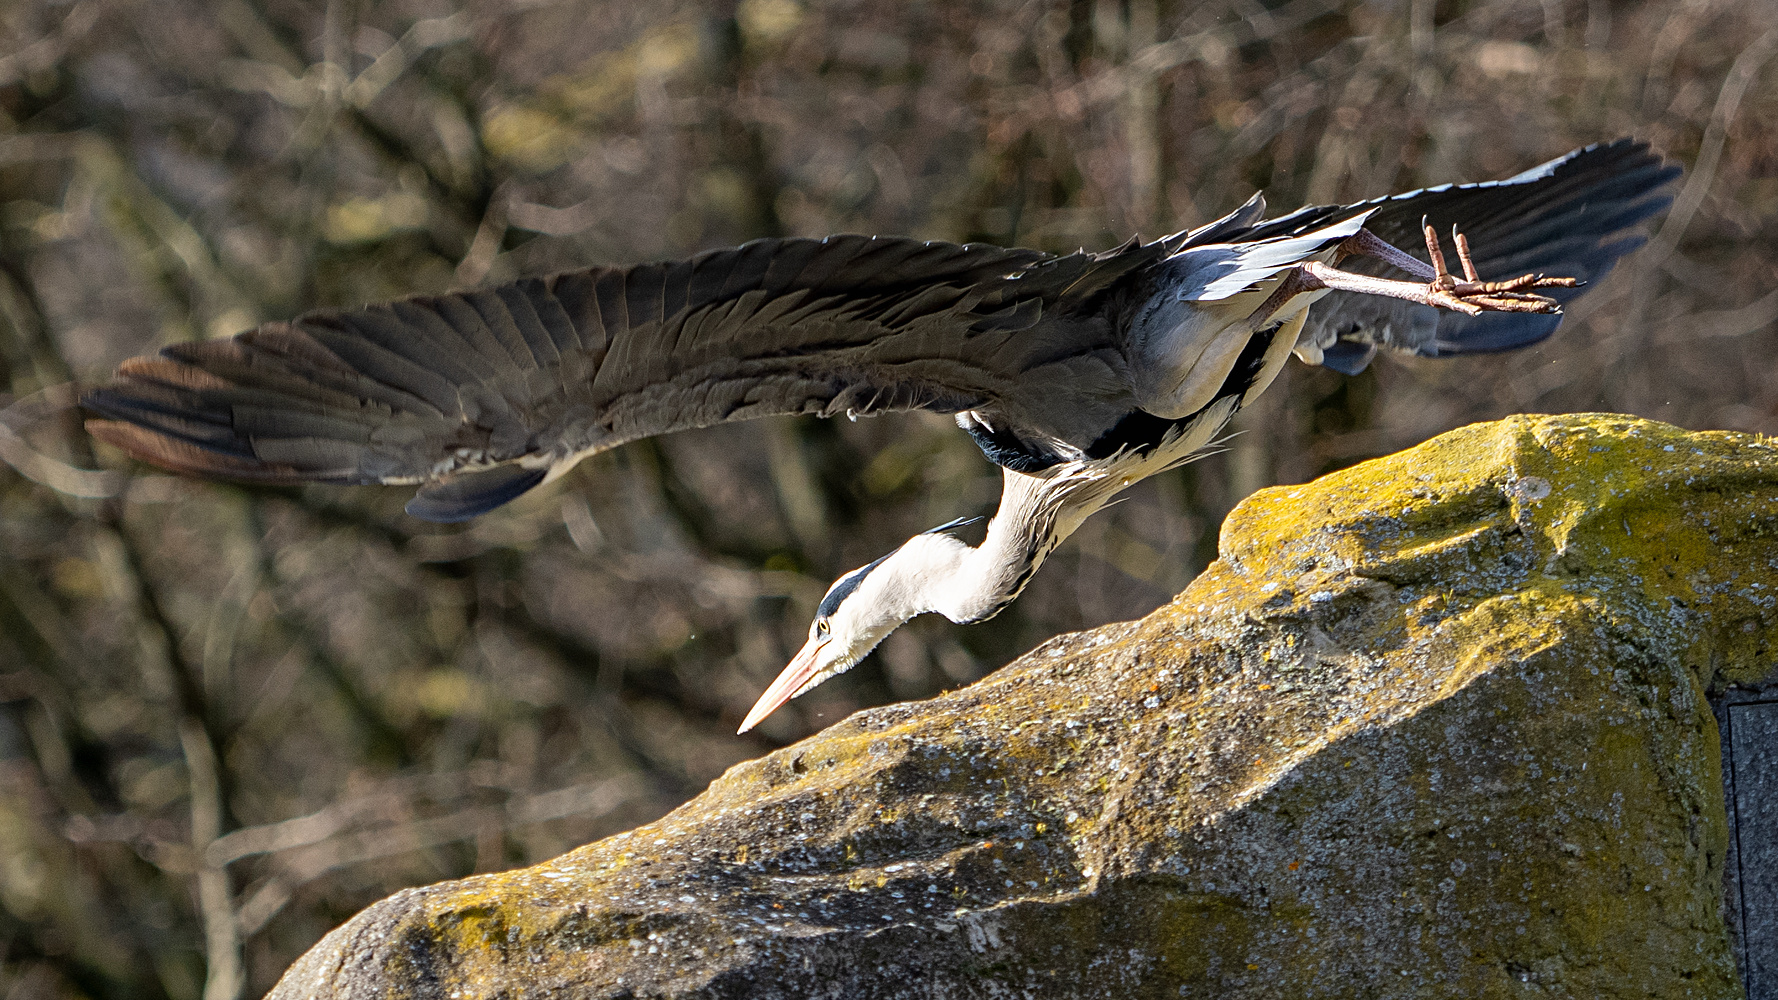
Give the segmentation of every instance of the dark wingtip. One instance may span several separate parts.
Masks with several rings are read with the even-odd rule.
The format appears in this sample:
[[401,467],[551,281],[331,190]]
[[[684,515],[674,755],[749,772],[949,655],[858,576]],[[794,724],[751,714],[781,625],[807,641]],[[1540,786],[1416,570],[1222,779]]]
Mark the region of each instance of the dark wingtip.
[[[273,483],[295,483],[309,478],[293,467],[209,450],[174,436],[149,429],[134,423],[107,419],[88,419],[84,425],[90,436],[124,451],[135,458],[178,473],[231,480]],[[82,399],[82,405],[99,412],[105,411],[88,403],[89,394]]]
[[469,520],[513,500],[542,482],[547,475],[547,469],[529,469],[514,464],[483,471],[459,474],[441,482],[424,487],[405,506],[406,512],[415,517],[437,523],[457,523]]

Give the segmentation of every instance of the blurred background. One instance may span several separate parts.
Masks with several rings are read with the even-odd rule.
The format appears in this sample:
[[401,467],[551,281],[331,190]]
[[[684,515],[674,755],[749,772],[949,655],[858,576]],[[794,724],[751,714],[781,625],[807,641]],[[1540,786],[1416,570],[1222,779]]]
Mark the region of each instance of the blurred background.
[[[296,955],[361,907],[401,887],[531,863],[663,814],[730,766],[871,705],[968,683],[1053,634],[1146,614],[1213,559],[1220,517],[1253,488],[1307,479],[1468,422],[1528,411],[1621,410],[1688,426],[1778,433],[1778,41],[1768,0],[951,0],[901,5],[833,0],[450,3],[439,0],[19,0],[0,8],[0,541],[0,997],[258,997]],[[993,509],[999,476],[947,419],[783,420],[723,427],[625,447],[473,524],[449,529],[405,517],[406,489],[245,489],[169,478],[91,445],[68,401],[126,357],[305,311],[585,266],[675,257],[760,236],[860,231],[1074,250],[1201,225],[1263,188],[1275,209],[1511,174],[1580,145],[1627,134],[1647,138],[1689,170],[1652,242],[1581,302],[1551,342],[1510,356],[1381,362],[1357,379],[1292,364],[1222,454],[1144,484],[1068,542],[1007,613],[970,629],[927,618],[745,739],[732,731],[799,642],[829,580],[938,522]]]

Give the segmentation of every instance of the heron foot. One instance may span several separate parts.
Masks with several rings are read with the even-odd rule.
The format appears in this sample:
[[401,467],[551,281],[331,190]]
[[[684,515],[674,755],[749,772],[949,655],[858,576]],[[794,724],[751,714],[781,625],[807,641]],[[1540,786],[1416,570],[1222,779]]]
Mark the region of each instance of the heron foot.
[[1488,311],[1556,314],[1561,304],[1554,298],[1536,293],[1533,289],[1579,286],[1575,278],[1527,274],[1501,281],[1482,281],[1477,274],[1466,236],[1452,229],[1463,276],[1451,274],[1434,228],[1423,221],[1423,232],[1431,266],[1408,255],[1364,229],[1340,244],[1339,256],[1360,255],[1380,259],[1423,279],[1425,284],[1354,274],[1317,262],[1301,264],[1297,272],[1306,278],[1293,283],[1293,293],[1319,288],[1389,296],[1475,316]]
[[1580,284],[1576,278],[1527,274],[1503,281],[1490,282],[1479,279],[1472,258],[1467,238],[1453,226],[1453,237],[1464,276],[1461,281],[1448,272],[1435,229],[1423,220],[1423,233],[1435,273],[1430,285],[1434,304],[1476,315],[1483,311],[1553,313],[1561,311],[1557,299],[1527,291],[1534,288],[1576,287]]

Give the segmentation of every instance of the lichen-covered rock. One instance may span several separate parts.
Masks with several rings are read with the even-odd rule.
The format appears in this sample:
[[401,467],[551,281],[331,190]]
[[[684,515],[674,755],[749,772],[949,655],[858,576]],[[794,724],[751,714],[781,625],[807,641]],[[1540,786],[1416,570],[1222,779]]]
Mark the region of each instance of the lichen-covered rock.
[[275,997],[1686,997],[1740,996],[1719,899],[1726,834],[1716,728],[1704,696],[1713,679],[1752,679],[1768,670],[1778,631],[1778,449],[1751,435],[1700,433],[1617,416],[1582,415],[1479,424],[1304,486],[1264,490],[1235,510],[1222,531],[1222,558],[1173,603],[1141,621],[1058,638],[978,684],[931,701],[866,711],[806,741],[735,769],[665,819],[533,868],[406,891],[372,907],[326,938],[286,975]]

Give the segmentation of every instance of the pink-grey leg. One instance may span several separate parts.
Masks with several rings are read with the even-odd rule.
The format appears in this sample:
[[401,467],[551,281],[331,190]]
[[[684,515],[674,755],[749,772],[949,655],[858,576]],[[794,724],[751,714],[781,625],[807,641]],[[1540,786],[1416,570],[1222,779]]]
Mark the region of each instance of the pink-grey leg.
[[1262,305],[1248,319],[1253,330],[1261,329],[1293,296],[1318,288],[1386,296],[1474,315],[1490,311],[1552,314],[1560,311],[1560,302],[1529,289],[1578,286],[1575,278],[1528,274],[1503,281],[1481,281],[1476,272],[1466,236],[1452,230],[1464,278],[1449,273],[1435,230],[1423,222],[1423,233],[1431,263],[1430,267],[1363,229],[1339,245],[1335,259],[1357,255],[1381,260],[1424,280],[1412,282],[1352,273],[1318,262],[1307,262],[1292,269]]

